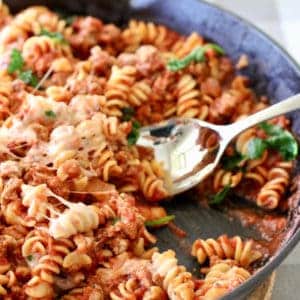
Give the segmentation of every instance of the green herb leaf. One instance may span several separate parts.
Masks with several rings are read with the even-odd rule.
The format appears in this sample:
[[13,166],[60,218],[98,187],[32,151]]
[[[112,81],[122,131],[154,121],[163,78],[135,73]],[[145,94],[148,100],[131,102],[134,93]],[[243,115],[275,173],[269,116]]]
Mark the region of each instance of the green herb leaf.
[[249,141],[249,142],[247,150],[248,152],[248,157],[251,159],[256,159],[262,157],[262,156],[268,145],[267,145],[266,141],[259,138],[254,138]]
[[201,62],[205,60],[205,54],[207,50],[212,49],[218,53],[218,54],[223,55],[225,52],[223,48],[218,45],[210,43],[208,44],[203,45],[205,46],[199,46],[197,47],[193,50],[188,55],[181,59],[172,59],[168,62],[167,67],[170,71],[178,71],[186,67],[192,62]]
[[10,56],[10,62],[7,69],[9,74],[11,74],[17,71],[21,71],[24,65],[24,61],[22,55],[20,51],[16,49],[13,49]]
[[225,50],[220,46],[216,44],[212,43],[207,43],[209,44],[205,44],[204,48],[206,49],[204,50],[213,49],[217,54],[221,55],[224,55],[225,54]]
[[228,194],[231,188],[230,185],[226,185],[222,190],[213,196],[211,197],[211,201],[209,201],[209,204],[213,205],[217,205],[221,204]]
[[284,131],[281,135],[269,137],[266,141],[268,145],[269,148],[277,150],[282,156],[284,160],[288,161],[296,158],[298,154],[298,144],[294,137],[293,137],[291,133]]
[[259,124],[259,127],[264,130],[267,135],[271,136],[275,135],[279,135],[283,133],[284,131],[280,126],[271,124],[266,122],[263,122]]
[[27,70],[29,71],[24,71],[20,73],[18,77],[24,82],[27,84],[29,84],[34,87],[36,87],[37,86],[39,81],[37,77],[33,74],[32,70]]
[[221,163],[223,168],[224,169],[228,171],[232,171],[239,167],[239,163],[245,159],[246,159],[246,156],[238,152],[235,152],[235,154],[231,156],[223,156]]
[[131,107],[126,107],[122,109],[122,114],[123,112],[122,119],[124,121],[130,121],[135,114],[135,110]]
[[129,145],[133,145],[136,144],[137,141],[139,137],[139,130],[141,126],[139,122],[135,121],[133,121],[132,124],[132,129],[127,138],[128,142]]
[[62,34],[63,33],[57,32],[49,32],[48,30],[44,29],[42,29],[40,33],[40,36],[46,36],[51,38],[57,42],[62,44],[66,44],[67,42]]
[[47,110],[46,112],[45,110],[45,115],[49,118],[56,118],[56,116],[55,112],[51,110]]
[[168,224],[171,221],[175,219],[175,215],[168,215],[166,216],[158,219],[152,220],[150,220],[145,222],[145,226],[150,227],[154,227]]
[[76,18],[76,16],[72,15],[73,16],[68,16],[64,17],[64,19],[66,23],[67,26],[71,26],[74,22]]
[[29,255],[25,258],[29,261],[32,261],[33,259],[33,255]]
[[121,220],[119,217],[116,217],[112,219],[112,224],[114,225]]
[[296,158],[298,154],[298,144],[296,140],[290,132],[281,128],[280,126],[271,124],[264,122],[260,124],[260,126],[265,132],[265,133],[270,136],[265,140],[265,144],[266,142],[268,148],[276,150],[282,155],[283,159],[288,161]]

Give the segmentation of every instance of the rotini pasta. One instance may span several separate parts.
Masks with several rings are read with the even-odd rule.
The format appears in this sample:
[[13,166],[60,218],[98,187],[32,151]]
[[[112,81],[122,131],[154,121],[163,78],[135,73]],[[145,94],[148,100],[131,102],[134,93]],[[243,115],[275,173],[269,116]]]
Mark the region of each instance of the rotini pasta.
[[[204,279],[198,279],[179,263],[173,250],[161,252],[155,244],[157,239],[151,227],[157,230],[166,225],[181,237],[185,233],[171,221],[175,218],[156,202],[168,197],[168,175],[150,150],[136,145],[141,127],[174,117],[195,118],[218,124],[226,124],[242,118],[267,106],[268,99],[264,96],[258,97],[249,86],[247,78],[236,74],[233,63],[224,53],[220,46],[209,43],[197,32],[184,36],[164,26],[133,19],[124,29],[90,16],[75,16],[67,19],[43,6],[30,7],[13,16],[6,5],[0,0],[0,51],[1,55],[0,86],[0,299],[127,300],[172,300],[217,299],[248,279],[259,263],[272,254],[264,245],[269,244],[236,236],[229,238],[225,234],[216,239],[198,239],[193,243],[191,253],[200,264]],[[269,147],[270,134],[259,125],[244,132],[226,149],[226,156],[213,174],[197,187],[204,200],[217,196],[216,205],[227,192],[244,194],[251,185],[251,201],[264,210],[284,209],[288,204],[284,199],[289,186],[293,162],[288,160],[278,147]],[[286,136],[291,122],[283,116],[269,121],[266,126]],[[217,146],[218,138],[209,131],[203,132],[198,140],[213,152]],[[270,232],[283,227],[285,217],[274,221],[265,210],[266,218],[261,222]],[[260,154],[253,157],[248,153],[255,139],[264,145]],[[254,216],[243,218],[252,221]]]
[[253,249],[254,241],[252,240],[248,240],[243,242],[239,236],[229,238],[225,235],[221,235],[217,240],[213,239],[209,239],[205,240],[199,239],[194,242],[192,248],[191,252],[192,256],[196,257],[199,263],[202,264],[209,258],[216,256],[222,259],[226,258],[230,259],[234,259],[240,266],[244,267],[248,267],[252,263],[257,260],[261,258],[263,254],[257,250]]

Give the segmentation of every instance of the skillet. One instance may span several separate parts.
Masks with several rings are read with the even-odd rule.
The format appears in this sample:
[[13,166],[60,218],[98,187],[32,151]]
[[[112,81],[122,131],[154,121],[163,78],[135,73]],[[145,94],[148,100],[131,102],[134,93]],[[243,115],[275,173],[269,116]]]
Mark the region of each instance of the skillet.
[[[76,0],[42,0],[38,1],[30,0],[13,0],[5,1],[14,12],[32,5],[45,5],[55,9],[60,9],[71,14],[93,15],[100,18],[106,22],[112,22],[122,26],[131,18],[140,19],[163,24],[183,34],[187,34],[193,31],[197,31],[206,38],[221,45],[232,60],[236,61],[241,54],[246,53],[250,59],[250,66],[242,73],[250,78],[252,88],[260,95],[266,95],[271,99],[271,103],[275,103],[290,96],[300,92],[300,70],[295,61],[278,45],[267,36],[252,25],[230,13],[207,3],[195,0],[135,0],[130,2],[125,0],[114,1],[110,0]],[[238,235],[248,237],[259,238],[259,233],[253,228],[243,227],[238,219],[229,218],[223,209],[202,208],[198,203],[196,192],[189,192],[178,196],[170,202],[164,204],[169,213],[176,215],[176,225],[187,232],[187,238],[176,238],[167,227],[156,231],[160,250],[171,248],[175,250],[180,263],[184,264],[192,273],[197,274],[197,263],[189,256],[189,248],[193,240],[199,237],[203,238],[216,237],[226,232],[229,236]],[[295,189],[291,192],[289,200],[288,224],[279,247],[272,257],[247,281],[222,299],[243,299],[273,271],[287,256],[300,240],[300,162],[298,158],[293,177]],[[289,115],[292,121],[292,128],[295,135],[300,137],[300,112],[295,112]],[[238,202],[246,205],[244,199],[238,198]]]

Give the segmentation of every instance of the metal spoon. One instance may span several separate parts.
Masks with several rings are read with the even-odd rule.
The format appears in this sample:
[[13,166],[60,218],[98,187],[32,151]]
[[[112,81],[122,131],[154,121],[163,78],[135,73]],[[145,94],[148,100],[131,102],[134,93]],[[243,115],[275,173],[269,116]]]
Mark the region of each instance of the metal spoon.
[[228,125],[214,125],[201,120],[188,118],[174,118],[153,126],[143,127],[140,132],[140,136],[136,145],[153,149],[154,159],[161,163],[167,175],[165,180],[165,184],[170,196],[183,192],[193,187],[199,183],[215,169],[219,162],[228,144],[239,134],[249,128],[262,122],[275,117],[295,110],[300,109],[300,93],[276,104],[271,106],[235,123]]

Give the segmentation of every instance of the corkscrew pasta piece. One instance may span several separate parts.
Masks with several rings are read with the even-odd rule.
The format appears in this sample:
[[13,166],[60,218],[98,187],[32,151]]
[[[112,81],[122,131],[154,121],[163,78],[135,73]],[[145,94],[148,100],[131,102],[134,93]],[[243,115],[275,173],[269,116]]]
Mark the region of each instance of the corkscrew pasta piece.
[[224,258],[233,259],[242,267],[248,267],[254,262],[262,257],[262,253],[259,251],[254,249],[254,240],[249,240],[243,241],[238,235],[229,239],[226,235],[222,235],[217,239],[209,239],[205,240],[199,239],[193,243],[192,248],[191,255],[197,258],[198,262],[202,264],[209,258],[216,256],[222,259]]
[[196,299],[202,300],[203,299],[216,300],[220,298],[245,281],[250,277],[250,273],[246,269],[230,265],[225,262],[221,262],[211,267],[199,289],[195,291]]
[[9,289],[13,288],[14,284],[15,286],[17,282],[16,274],[11,270],[4,274],[0,274],[0,296],[4,296],[8,294],[8,289]]
[[198,34],[199,33],[194,32],[190,34],[190,35],[183,39],[179,39],[177,43],[175,43],[172,47],[172,51],[177,57],[181,58],[188,54],[198,46],[202,46],[204,42],[203,38]]
[[48,71],[51,66],[52,62],[58,57],[64,55],[70,56],[70,50],[68,45],[58,44],[54,39],[47,36],[33,36],[26,40],[23,46],[22,55],[27,66],[31,69],[35,71],[39,74],[43,74]]
[[178,83],[177,88],[178,97],[177,108],[177,115],[183,117],[194,118],[198,118],[204,120],[208,115],[208,106],[202,103],[200,97],[200,90],[196,90],[196,82],[191,75],[184,75]]
[[171,300],[186,300],[193,299],[194,295],[194,284],[192,280],[192,275],[182,266],[178,266],[174,251],[170,250],[161,253],[154,253],[152,259],[152,268],[153,280],[158,283],[162,281],[162,287],[166,290],[168,295]]
[[137,49],[141,44],[152,44],[158,48],[163,50],[169,47],[178,39],[178,35],[174,32],[162,25],[156,25],[151,22],[147,22],[132,20],[129,23],[128,28],[123,31],[122,37],[127,47],[125,50],[129,51],[133,51]]
[[146,103],[148,102],[151,95],[152,89],[151,91],[151,86],[144,81],[137,81],[131,88],[131,90],[129,95],[128,102],[130,105],[131,106],[136,107],[140,106],[144,103]]
[[117,66],[112,66],[112,72],[109,79],[107,83],[107,87],[106,89],[105,96],[107,100],[106,107],[106,111],[108,115],[120,117],[122,116],[122,108],[129,106],[128,104],[128,100],[130,89],[133,84],[135,80],[135,76],[136,70],[135,68],[130,66],[126,66],[122,68],[118,68]]
[[39,221],[43,219],[47,213],[48,207],[49,207],[47,195],[46,193],[47,191],[46,185],[40,185],[35,187],[33,186],[23,184],[21,188],[22,190],[22,203],[25,207],[29,207],[27,213],[29,217],[31,217],[35,218],[35,220]]
[[278,205],[280,201],[282,196],[285,192],[287,187],[289,184],[290,175],[290,171],[292,167],[292,162],[278,162],[268,173],[267,181],[260,190],[256,201],[257,205],[266,209],[275,209]]
[[142,162],[143,169],[144,167],[144,172],[139,179],[141,188],[145,197],[152,201],[156,201],[162,198],[167,195],[167,192],[164,186],[163,175],[163,170],[161,166],[156,162],[154,161],[151,162],[144,160]]
[[60,238],[67,238],[77,233],[83,232],[87,232],[96,228],[99,226],[99,220],[98,216],[97,211],[94,206],[87,206],[81,203],[79,203],[70,205],[70,209],[67,210],[61,214],[59,214],[57,218],[51,218],[49,226],[49,231],[50,235],[57,239]]
[[243,177],[243,173],[240,171],[239,171],[235,173],[231,171],[227,171],[222,169],[220,169],[216,171],[213,178],[213,187],[214,191],[219,191],[225,187],[225,186],[236,187],[241,181]]
[[29,34],[38,35],[43,28],[51,32],[61,31],[65,26],[64,22],[60,21],[58,15],[51,11],[47,8],[43,6],[32,6],[22,11],[13,19],[13,23],[18,26],[24,30]]
[[[176,116],[201,119],[218,124],[227,124],[243,118],[267,106],[268,98],[256,95],[248,85],[249,79],[236,74],[232,63],[226,54],[217,55],[218,45],[203,49],[203,59],[192,57],[207,43],[199,33],[194,32],[184,36],[164,26],[144,21],[131,20],[127,27],[119,28],[112,24],[105,24],[97,18],[81,16],[67,17],[42,6],[30,7],[13,16],[6,5],[0,0],[0,244],[0,299],[15,299],[50,300],[58,297],[64,300],[82,299],[97,300],[111,299],[116,300],[184,300],[217,299],[247,280],[262,259],[271,253],[258,242],[237,236],[229,238],[225,234],[215,239],[197,239],[192,246],[192,254],[201,265],[209,260],[209,265],[200,266],[205,279],[196,279],[183,266],[179,265],[173,249],[160,253],[155,244],[157,240],[151,224],[165,225],[164,220],[172,219],[163,208],[153,203],[168,197],[169,179],[162,164],[156,161],[151,151],[136,144],[141,126],[147,126]],[[253,192],[258,208],[284,210],[290,201],[284,201],[289,184],[293,161],[284,161],[280,150],[267,148],[258,159],[248,159],[249,142],[254,138],[266,139],[266,134],[257,126],[242,133],[225,151],[231,164],[228,168],[223,161],[199,189],[205,193],[221,195],[224,189],[232,187],[232,194],[254,184]],[[216,150],[219,139],[209,131],[203,131],[198,142],[211,153]],[[290,122],[286,117],[279,117],[267,122],[271,126],[277,125],[289,132]],[[268,231],[284,227],[271,219]],[[178,61],[179,69],[175,71],[170,67],[170,60]],[[181,235],[175,221],[168,226]]]

